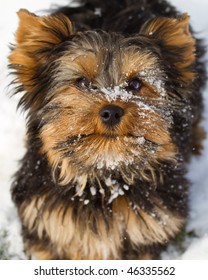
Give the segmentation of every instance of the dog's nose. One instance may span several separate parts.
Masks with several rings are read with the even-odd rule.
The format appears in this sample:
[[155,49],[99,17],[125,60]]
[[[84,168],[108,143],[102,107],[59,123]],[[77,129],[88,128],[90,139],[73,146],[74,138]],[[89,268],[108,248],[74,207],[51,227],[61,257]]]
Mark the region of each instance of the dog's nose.
[[104,123],[109,126],[113,126],[119,123],[121,119],[124,114],[124,110],[120,107],[115,105],[108,105],[104,107],[100,110],[100,116],[103,122]]

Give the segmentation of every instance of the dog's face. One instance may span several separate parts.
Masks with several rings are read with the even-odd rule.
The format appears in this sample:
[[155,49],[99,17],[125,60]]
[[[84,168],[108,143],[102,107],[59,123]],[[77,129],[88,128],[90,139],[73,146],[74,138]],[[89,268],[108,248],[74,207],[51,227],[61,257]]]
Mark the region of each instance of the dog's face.
[[111,174],[119,172],[127,184],[133,184],[135,178],[139,178],[154,181],[160,162],[173,161],[177,153],[177,146],[171,135],[173,128],[173,114],[181,111],[184,105],[183,100],[189,97],[189,85],[194,77],[192,66],[195,60],[194,49],[195,42],[188,30],[188,17],[184,15],[179,19],[156,18],[146,23],[134,36],[128,37],[118,34],[95,31],[75,32],[69,20],[63,16],[37,17],[21,9],[19,13],[20,19],[20,24],[17,34],[17,45],[10,56],[11,67],[15,70],[20,90],[25,91],[22,102],[29,111],[29,115],[32,120],[38,123],[38,135],[42,143],[41,153],[45,154],[54,172],[63,185],[72,181],[77,182],[84,188],[89,177],[95,180],[100,177],[107,180]]

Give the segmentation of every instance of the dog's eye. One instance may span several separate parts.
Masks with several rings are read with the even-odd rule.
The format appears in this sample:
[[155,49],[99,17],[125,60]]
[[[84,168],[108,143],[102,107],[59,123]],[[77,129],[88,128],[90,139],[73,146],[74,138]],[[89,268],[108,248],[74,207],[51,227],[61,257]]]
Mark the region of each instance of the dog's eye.
[[76,82],[78,87],[87,88],[89,88],[91,84],[91,83],[87,78],[83,77],[79,78],[76,80]]
[[128,90],[133,91],[138,91],[142,88],[142,84],[143,85],[141,80],[138,78],[134,78],[129,81],[128,82]]

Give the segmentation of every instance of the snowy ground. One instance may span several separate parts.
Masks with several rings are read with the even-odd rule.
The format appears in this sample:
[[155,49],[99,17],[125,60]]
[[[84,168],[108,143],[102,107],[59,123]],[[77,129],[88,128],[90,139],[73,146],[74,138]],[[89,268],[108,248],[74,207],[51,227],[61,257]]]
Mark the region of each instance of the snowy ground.
[[[0,8],[0,167],[0,258],[13,258],[15,259],[24,258],[20,233],[20,227],[15,209],[10,197],[10,188],[11,178],[17,167],[18,161],[22,156],[24,152],[24,115],[16,111],[17,98],[10,99],[7,94],[9,90],[7,86],[9,82],[7,67],[7,56],[9,51],[8,47],[9,43],[13,41],[17,23],[16,11],[20,8],[26,8],[33,12],[48,8],[50,4],[55,2],[55,0],[17,0],[8,0],[6,1],[1,1]],[[193,183],[190,192],[190,215],[187,226],[187,232],[194,232],[194,234],[187,238],[182,242],[183,253],[175,246],[170,246],[167,251],[163,254],[163,259],[204,259],[208,260],[208,138],[204,142],[204,151],[202,156],[193,159],[190,165],[188,176]],[[177,6],[181,11],[188,12],[191,16],[191,22],[200,37],[206,38],[208,44],[208,19],[207,15],[208,7],[208,0],[191,0],[187,1],[175,0],[170,1]],[[208,134],[208,90],[204,91],[205,108],[203,125]],[[66,4],[68,0],[60,0],[55,3],[62,4]]]

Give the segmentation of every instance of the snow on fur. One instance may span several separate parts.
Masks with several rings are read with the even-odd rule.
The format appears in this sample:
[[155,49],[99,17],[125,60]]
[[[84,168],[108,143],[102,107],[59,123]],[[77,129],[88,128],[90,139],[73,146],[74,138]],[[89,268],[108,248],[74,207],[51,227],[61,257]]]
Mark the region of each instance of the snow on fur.
[[[9,82],[7,66],[7,56],[9,52],[8,44],[14,40],[14,33],[17,27],[18,22],[16,12],[21,8],[29,9],[31,12],[35,12],[46,9],[53,3],[57,2],[60,6],[68,3],[68,0],[61,0],[57,1],[53,0],[38,1],[28,0],[7,0],[2,6],[0,10],[0,35],[1,40],[0,49],[0,138],[0,160],[1,164],[0,173],[0,185],[1,189],[0,202],[0,259],[25,259],[20,231],[21,227],[17,217],[16,210],[11,200],[10,193],[10,189],[11,179],[18,166],[18,160],[24,155],[24,140],[25,124],[24,117],[18,112],[16,112],[17,98],[9,99],[7,86]],[[189,166],[188,177],[192,183],[190,190],[190,214],[188,219],[186,231],[193,234],[187,235],[182,245],[184,249],[183,253],[178,249],[176,245],[170,245],[166,251],[161,255],[165,259],[208,259],[208,217],[207,219],[208,208],[208,138],[204,142],[204,150],[201,156],[193,159]],[[207,0],[191,0],[187,1],[171,0],[172,4],[177,6],[180,11],[187,12],[191,15],[191,22],[194,26],[195,30],[199,32],[200,37],[208,38],[208,20],[207,16],[208,4]],[[203,125],[208,135],[208,89],[204,92],[205,108]],[[110,200],[112,200],[119,195],[123,195],[123,190],[118,187],[112,192]],[[156,81],[152,81],[153,85],[162,89],[163,85]],[[92,195],[96,195],[96,189],[92,186],[91,191]],[[114,91],[115,99],[119,93],[117,88]],[[104,93],[110,98],[109,91],[107,88]],[[123,98],[129,98],[124,91]],[[86,200],[83,202],[87,205],[90,202]],[[123,188],[128,189],[127,184]],[[161,95],[163,94],[163,90],[161,90]]]

